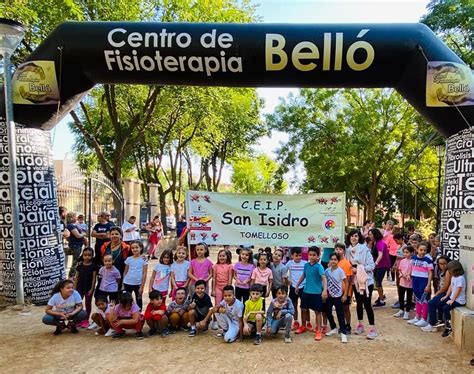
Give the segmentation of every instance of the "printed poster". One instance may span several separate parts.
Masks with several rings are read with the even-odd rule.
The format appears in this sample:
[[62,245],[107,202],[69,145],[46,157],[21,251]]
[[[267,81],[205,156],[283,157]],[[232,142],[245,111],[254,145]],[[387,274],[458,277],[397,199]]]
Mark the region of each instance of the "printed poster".
[[56,104],[59,102],[59,92],[56,75],[54,61],[30,61],[18,67],[13,76],[13,104],[39,105]]
[[474,105],[474,80],[470,68],[466,65],[452,62],[438,61],[429,61],[427,67],[426,98],[426,107],[440,107],[459,106]]
[[256,195],[221,193],[214,193],[202,191],[188,191],[186,196],[187,222],[189,228],[188,239],[190,244],[197,244],[201,242],[218,245],[261,245],[333,247],[335,243],[344,241],[345,210],[345,193],[330,193],[287,195]]

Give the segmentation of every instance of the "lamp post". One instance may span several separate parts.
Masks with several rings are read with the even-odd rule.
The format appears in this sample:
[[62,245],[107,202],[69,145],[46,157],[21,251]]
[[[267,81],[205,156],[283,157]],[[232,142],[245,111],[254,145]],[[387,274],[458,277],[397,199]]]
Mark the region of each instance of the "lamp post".
[[4,95],[5,107],[5,116],[7,131],[8,149],[8,153],[10,161],[9,170],[10,186],[11,208],[13,235],[15,274],[16,302],[19,306],[24,304],[24,296],[22,263],[20,230],[19,211],[19,199],[17,177],[16,135],[13,114],[12,89],[11,64],[11,56],[23,39],[25,31],[22,25],[16,21],[0,18],[0,54],[3,58]]
[[441,187],[441,173],[442,163],[444,158],[445,152],[445,144],[439,144],[437,145],[436,146],[436,151],[438,159],[438,177],[437,196],[437,200],[436,221],[436,232],[439,236],[440,223],[441,217],[440,215],[441,211],[440,207]]

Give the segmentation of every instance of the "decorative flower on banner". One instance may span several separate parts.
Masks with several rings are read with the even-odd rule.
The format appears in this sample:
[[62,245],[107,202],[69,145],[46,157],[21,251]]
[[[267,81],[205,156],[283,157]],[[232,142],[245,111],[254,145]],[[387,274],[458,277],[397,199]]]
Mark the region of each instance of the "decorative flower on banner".
[[333,243],[335,243],[339,242],[339,237],[333,237],[332,240]]
[[318,203],[324,205],[326,205],[328,201],[328,199],[324,198],[319,198],[315,201]]
[[211,236],[214,241],[216,241],[219,234],[217,233],[213,233]]
[[196,239],[196,235],[193,231],[190,235],[192,241],[194,241]]
[[336,197],[332,197],[330,200],[331,204],[334,204],[340,201],[340,198]]
[[314,243],[316,239],[314,236],[309,236],[307,240],[308,240],[309,243]]
[[192,196],[191,194],[191,201],[194,202],[199,202],[200,197],[201,196],[197,194],[193,194]]
[[327,243],[325,244],[329,243],[329,237],[323,236],[324,237],[320,236],[319,237],[319,238],[322,244],[323,243]]
[[205,202],[209,203],[211,202],[210,197],[209,195],[204,195],[203,198]]
[[207,233],[200,233],[200,235],[203,241],[204,240],[208,237],[206,236],[208,236]]

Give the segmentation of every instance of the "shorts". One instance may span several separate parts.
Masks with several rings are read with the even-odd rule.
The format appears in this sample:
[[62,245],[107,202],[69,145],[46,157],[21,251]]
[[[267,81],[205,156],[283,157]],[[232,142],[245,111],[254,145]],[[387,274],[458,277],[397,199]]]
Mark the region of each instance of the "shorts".
[[303,289],[305,288],[299,288],[299,292],[297,295],[294,287],[290,285],[290,288],[289,297],[293,304],[296,309],[298,299],[302,297],[301,296],[303,293]]
[[[196,322],[200,322],[205,319],[206,316],[201,314],[196,311],[195,316],[195,320]],[[209,319],[208,324],[210,321]]]
[[382,282],[387,271],[391,270],[390,269],[384,268],[376,268],[374,272],[375,284],[376,287],[382,287]]
[[301,296],[301,308],[304,309],[310,309],[317,312],[322,312],[323,310],[322,294],[310,294],[303,292]]

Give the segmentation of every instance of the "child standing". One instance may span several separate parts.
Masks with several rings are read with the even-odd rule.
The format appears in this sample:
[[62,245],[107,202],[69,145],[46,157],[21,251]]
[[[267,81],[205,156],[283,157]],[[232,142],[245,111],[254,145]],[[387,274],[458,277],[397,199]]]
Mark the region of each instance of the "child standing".
[[[281,249],[276,249],[272,256],[272,261],[270,264],[270,268],[272,271],[273,280],[272,285],[272,298],[275,299],[276,297],[277,290],[279,287],[283,287],[287,288],[284,277],[286,273],[285,270],[285,266],[282,261],[284,254]],[[287,295],[287,292],[284,294]]]
[[53,334],[58,336],[66,327],[74,334],[79,332],[77,329],[76,325],[87,318],[86,312],[83,310],[82,299],[79,293],[74,290],[74,283],[70,280],[64,280],[57,283],[51,291],[52,296],[48,302],[45,311],[46,315],[43,315],[42,322],[47,325],[53,325],[57,327]]
[[331,336],[337,334],[338,332],[332,313],[333,305],[335,308],[339,326],[339,331],[342,343],[347,343],[347,328],[345,323],[345,319],[343,305],[348,296],[348,281],[344,271],[338,265],[340,258],[339,254],[333,253],[330,257],[328,267],[325,271],[325,275],[327,280],[327,299],[324,305],[325,307],[325,312],[331,328],[331,330],[324,335]]
[[247,248],[242,248],[239,253],[239,262],[234,265],[235,292],[235,297],[243,303],[249,298],[249,291],[252,273],[255,266],[253,265],[252,258],[252,253],[251,249]]
[[86,246],[82,253],[82,261],[77,266],[74,281],[74,288],[81,296],[81,298],[85,298],[85,302],[87,317],[87,319],[80,323],[79,326],[85,328],[89,326],[88,320],[91,313],[91,302],[95,287],[98,270],[98,266],[92,262],[93,254],[92,248]]
[[[251,336],[251,334],[255,332],[255,336],[254,345],[260,345],[262,341],[261,333],[263,325],[265,324],[265,314],[264,299],[262,296],[262,286],[259,284],[253,284],[250,288],[250,298],[246,301],[244,305],[243,322],[243,332],[244,336]],[[260,256],[265,254],[259,254]]]
[[143,251],[143,245],[141,241],[131,241],[130,246],[133,257],[128,257],[125,262],[123,289],[127,292],[136,294],[135,295],[136,302],[141,311],[143,306],[142,297],[146,279],[148,264],[147,266],[147,261],[141,254]]
[[99,330],[95,332],[95,335],[99,335],[112,336],[113,332],[110,325],[108,318],[110,313],[110,307],[107,301],[107,298],[102,295],[98,295],[95,299],[95,304],[97,308],[97,312],[92,314],[91,318],[95,326],[90,325],[89,329],[99,327]]
[[112,255],[108,254],[103,257],[104,266],[100,267],[99,274],[100,279],[99,293],[107,297],[109,302],[111,301],[118,302],[118,295],[119,281],[121,277],[119,270],[113,265],[113,260]]
[[146,322],[150,328],[147,336],[153,336],[159,331],[161,331],[161,336],[165,338],[168,334],[168,318],[166,314],[166,306],[163,301],[163,297],[159,291],[153,290],[149,295],[150,302],[147,306],[144,317]]
[[[219,305],[223,298],[223,288],[227,285],[231,285],[232,283],[233,269],[232,264],[231,253],[229,250],[223,249],[218,252],[217,263],[213,265],[211,296],[215,297],[215,305]],[[216,320],[211,323],[211,327],[214,331],[219,327]]]
[[186,298],[186,288],[181,287],[176,290],[176,296],[175,300],[170,303],[167,308],[167,312],[171,327],[176,331],[180,328],[187,330],[187,326],[189,322],[189,310],[190,300]]
[[186,248],[183,246],[178,246],[174,257],[174,261],[171,265],[171,275],[170,277],[172,290],[171,295],[172,300],[175,300],[175,296],[176,290],[180,287],[188,288],[189,284],[189,280],[188,273],[190,266],[190,262],[185,258],[187,257]]
[[150,293],[154,290],[158,291],[162,294],[163,298],[163,303],[165,303],[166,297],[168,293],[170,276],[171,270],[171,265],[173,262],[172,251],[168,249],[163,251],[160,257],[159,262],[154,268],[150,279],[149,288]]
[[292,340],[290,335],[294,312],[294,308],[292,302],[287,296],[287,288],[284,286],[279,286],[276,291],[276,297],[271,302],[267,312],[267,334],[276,335],[281,327],[285,327],[285,337],[284,339],[285,343],[291,343]]
[[213,263],[207,258],[209,255],[209,251],[208,247],[206,243],[201,243],[196,246],[196,252],[197,258],[193,259],[191,263],[190,267],[188,271],[188,275],[191,281],[190,292],[192,295],[195,291],[195,284],[197,280],[202,279],[206,282],[206,290],[208,290],[208,282],[212,277],[212,273]]
[[112,338],[115,339],[119,339],[125,335],[125,329],[135,329],[135,336],[137,340],[141,340],[145,337],[142,332],[144,321],[137,304],[133,300],[132,294],[125,292],[120,297],[120,301],[109,314],[109,321],[114,331]]
[[426,255],[430,250],[430,246],[428,242],[422,240],[418,245],[415,256],[412,256],[412,274],[411,272],[413,292],[415,296],[416,306],[416,317],[408,321],[409,324],[419,327],[424,327],[428,325],[427,319],[428,315],[428,302],[427,297],[431,289],[431,284],[433,269],[432,259]]
[[251,283],[262,286],[262,296],[265,298],[269,296],[272,285],[273,275],[271,270],[269,267],[269,261],[267,253],[260,253],[257,258],[258,266],[253,269],[251,277]]
[[[293,304],[295,310],[294,317],[293,329],[298,330],[300,326],[298,320],[298,300],[301,296],[305,285],[305,281],[304,281],[298,285],[302,288],[297,289],[297,284],[303,273],[306,262],[302,260],[301,248],[296,247],[291,248],[291,260],[287,262],[285,267],[286,271],[285,280],[286,278],[286,284],[290,286],[289,298],[290,298]],[[302,326],[307,328],[312,329],[311,325],[308,320],[308,326],[302,325]]]
[[344,290],[344,294],[346,294],[346,299],[344,300],[341,299],[343,306],[345,318],[346,334],[351,334],[351,315],[350,308],[352,296],[353,288],[352,289],[353,281],[353,276],[352,265],[349,260],[345,257],[345,245],[341,243],[337,243],[334,248],[334,252],[339,255],[340,261],[339,259],[338,266],[344,271],[347,281],[346,290]]
[[[411,275],[412,271],[412,264],[411,259],[415,249],[411,246],[406,246],[403,251],[404,251],[404,259],[399,262],[397,269],[398,274],[397,279],[399,280],[398,289],[398,299],[400,310],[393,317],[403,317],[404,320],[409,320],[409,313],[411,309],[412,305],[413,291],[413,287]],[[405,293],[406,295],[406,304],[405,301]]]
[[205,291],[206,284],[204,280],[198,280],[195,285],[195,293],[192,297],[192,301],[189,307],[189,317],[190,325],[191,329],[188,335],[190,337],[194,337],[198,330],[207,331],[209,322],[211,318],[212,314],[212,309],[213,305],[209,296]]
[[309,311],[312,310],[316,313],[316,327],[315,340],[320,341],[322,338],[321,324],[322,320],[323,300],[327,298],[327,282],[323,267],[319,262],[320,248],[316,247],[310,247],[308,253],[309,262],[305,263],[303,273],[298,281],[295,288],[295,292],[299,292],[301,283],[306,280],[306,282],[301,297],[302,319],[302,324],[295,333],[300,334],[306,332],[306,322],[309,321]]
[[244,306],[240,300],[236,299],[233,286],[229,285],[224,287],[223,298],[220,304],[213,309],[213,313],[217,314],[216,316],[219,326],[224,331],[216,335],[216,337],[223,338],[226,343],[231,343],[238,339],[241,339],[243,335],[243,314]]

